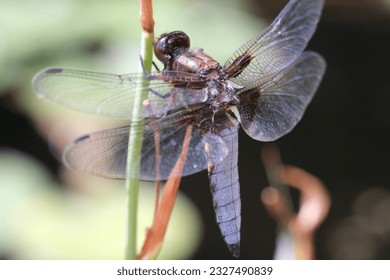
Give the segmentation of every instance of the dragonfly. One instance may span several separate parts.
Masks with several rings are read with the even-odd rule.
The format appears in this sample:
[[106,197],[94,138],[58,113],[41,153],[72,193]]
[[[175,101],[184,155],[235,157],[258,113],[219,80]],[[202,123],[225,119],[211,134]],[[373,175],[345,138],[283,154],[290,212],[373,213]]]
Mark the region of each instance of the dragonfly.
[[[238,167],[238,133],[240,126],[252,138],[259,141],[273,141],[290,132],[300,120],[318,87],[325,72],[326,64],[321,55],[305,49],[315,30],[322,11],[324,0],[290,0],[271,24],[237,49],[223,65],[205,53],[203,49],[190,49],[190,39],[182,30],[163,34],[154,40],[154,55],[165,67],[150,73],[140,73],[120,75],[62,68],[49,68],[38,73],[33,79],[33,87],[39,96],[76,110],[130,120],[129,126],[94,132],[76,139],[64,150],[63,159],[68,167],[108,178],[125,178],[130,127],[140,125],[138,120],[132,120],[134,99],[138,87],[148,92],[148,108],[142,108],[140,113],[144,132],[140,159],[141,165],[139,179],[151,181],[167,179],[179,157],[187,126],[193,126],[187,157],[183,167],[182,176],[190,175],[207,169],[216,220],[224,240],[233,256],[238,257],[240,252],[241,205]],[[158,144],[155,137],[157,131],[159,138]]]

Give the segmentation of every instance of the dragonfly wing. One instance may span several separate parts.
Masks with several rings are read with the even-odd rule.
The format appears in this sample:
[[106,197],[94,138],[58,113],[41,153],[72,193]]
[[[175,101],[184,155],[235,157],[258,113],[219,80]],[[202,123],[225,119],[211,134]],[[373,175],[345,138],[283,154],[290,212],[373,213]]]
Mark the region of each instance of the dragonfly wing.
[[[119,75],[86,71],[74,69],[53,68],[49,68],[37,74],[33,79],[33,88],[37,92],[39,97],[43,97],[78,111],[89,113],[99,114],[107,116],[127,119],[131,119],[135,95],[138,86],[139,87],[148,91],[148,98],[153,109],[152,115],[164,114],[167,111],[175,109],[183,106],[183,102],[187,102],[193,104],[203,102],[205,95],[194,94],[188,97],[187,90],[183,87],[176,87],[177,84],[182,84],[189,80],[199,81],[202,78],[184,72],[174,71],[153,74],[147,77],[143,74],[137,74]],[[145,110],[141,110],[141,117],[148,117],[152,112]],[[145,79],[148,79],[149,84],[145,83]],[[174,95],[177,98],[169,98]]]
[[308,1],[296,0],[290,0],[286,6],[268,28],[258,34],[235,51],[232,55],[226,62],[224,66],[232,81],[241,86],[247,86],[261,77],[269,74],[278,72],[297,59],[306,47],[316,28],[323,6],[323,0],[312,0]]
[[77,139],[67,146],[63,154],[63,161],[70,168],[107,178],[125,178],[126,159],[127,147],[129,132],[129,126],[95,132],[81,137]]
[[325,71],[326,64],[323,58],[318,54],[311,52],[305,52],[299,59],[279,73],[267,76],[252,84],[252,86],[244,89],[237,94],[241,103],[237,107],[241,124],[246,133],[253,138],[260,141],[272,141],[288,133],[299,122],[319,85]]
[[[63,157],[64,161],[69,167],[92,174],[104,177],[113,178],[125,178],[129,135],[130,127],[122,127],[92,133],[88,135],[81,137],[68,146],[64,153]],[[178,159],[181,151],[186,129],[186,125],[176,126],[170,126],[158,131],[160,151],[158,161],[156,150],[155,133],[152,126],[146,125],[143,139],[143,143],[141,157],[141,168],[140,179],[153,181],[158,179],[163,180],[167,179],[170,173]],[[204,151],[205,141],[209,142],[214,146],[223,151],[225,149],[219,138],[215,136],[213,137],[204,136],[202,132],[197,129],[193,129],[186,161],[183,170],[183,176],[189,175],[206,169],[208,161]],[[223,160],[222,156],[212,158],[216,162]]]
[[[163,180],[168,178],[170,173],[177,161],[181,152],[185,134],[186,126],[174,126],[160,131],[161,135],[160,144],[160,175],[156,174],[156,151],[155,146],[154,133],[150,132],[146,137],[143,142],[141,165],[141,179],[154,181],[157,177]],[[206,169],[210,158],[213,162],[220,163],[227,155],[227,150],[225,142],[218,136],[211,133],[204,134],[201,130],[194,128],[191,137],[188,151],[182,173],[182,176],[193,174]],[[205,154],[205,144],[212,146],[216,152],[211,157]]]

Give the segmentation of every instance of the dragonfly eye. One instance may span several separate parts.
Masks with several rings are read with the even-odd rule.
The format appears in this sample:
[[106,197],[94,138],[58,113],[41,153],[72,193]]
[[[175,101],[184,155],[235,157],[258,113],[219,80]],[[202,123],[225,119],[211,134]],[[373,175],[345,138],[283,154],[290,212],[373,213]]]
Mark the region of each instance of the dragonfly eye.
[[162,34],[161,37],[154,40],[154,52],[156,56],[160,61],[165,63],[167,59],[176,57],[179,54],[188,50],[190,46],[190,40],[188,36],[184,32],[180,31],[174,31],[174,32]]

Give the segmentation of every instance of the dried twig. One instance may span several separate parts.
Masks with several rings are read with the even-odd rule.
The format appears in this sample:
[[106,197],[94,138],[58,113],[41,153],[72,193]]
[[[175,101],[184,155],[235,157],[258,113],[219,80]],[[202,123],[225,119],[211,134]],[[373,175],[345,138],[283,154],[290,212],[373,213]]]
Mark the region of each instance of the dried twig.
[[[277,177],[277,181],[286,186],[290,186],[299,190],[301,194],[300,201],[300,207],[297,213],[293,212],[290,206],[290,203],[286,203],[280,190],[272,186],[268,187],[263,190],[261,198],[271,216],[277,221],[279,225],[291,235],[294,243],[292,247],[295,249],[294,255],[296,259],[314,259],[314,242],[313,240],[315,231],[327,215],[330,205],[330,197],[324,185],[318,178],[299,168],[293,166],[283,165],[280,160],[270,162],[266,160],[264,162],[266,169],[273,169],[272,174]],[[275,158],[280,158],[277,150],[267,151]]]
[[157,209],[155,218],[152,227],[148,231],[141,253],[138,255],[137,259],[151,259],[156,257],[162,246],[163,241],[168,225],[169,220],[175,203],[177,190],[180,184],[183,168],[185,163],[190,141],[192,130],[192,126],[188,126],[186,131],[181,153],[173,169],[172,170],[168,180],[163,189],[159,204]]

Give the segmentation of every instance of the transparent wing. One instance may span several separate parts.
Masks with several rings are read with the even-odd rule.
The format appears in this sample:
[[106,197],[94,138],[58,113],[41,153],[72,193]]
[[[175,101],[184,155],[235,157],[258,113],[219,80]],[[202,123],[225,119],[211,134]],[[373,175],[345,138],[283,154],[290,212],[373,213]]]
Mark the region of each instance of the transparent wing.
[[[33,79],[33,87],[40,97],[46,98],[73,109],[84,112],[92,113],[121,118],[131,119],[135,93],[137,89],[137,85],[145,79],[144,74],[137,74],[119,75],[86,71],[74,69],[51,68],[38,73]],[[194,83],[202,84],[202,80],[199,76],[183,72],[173,71],[166,71],[163,73],[156,73],[147,77],[150,83],[149,85],[144,84],[140,87],[149,91],[148,98],[155,115],[162,114],[169,110],[172,110],[185,104],[201,103],[206,97],[201,90],[192,90],[193,94],[187,94],[192,89],[181,88],[173,85],[185,84],[191,81]],[[150,116],[150,112],[143,110],[142,117]]]
[[[72,168],[92,174],[104,177],[113,178],[125,178],[129,132],[129,127],[122,127],[92,133],[81,137],[68,146],[64,153],[63,157],[65,164]],[[160,146],[159,164],[157,164],[155,142],[155,133],[150,125],[146,125],[144,134],[141,161],[141,168],[140,179],[153,181],[157,179],[164,180],[168,178],[170,173],[178,159],[181,151],[186,129],[186,125],[178,126],[170,126],[163,129],[159,130]],[[186,161],[183,171],[183,176],[189,175],[200,171],[206,169],[209,157],[205,155],[205,144],[211,145],[215,153],[212,157],[212,162],[216,164],[220,162],[226,157],[228,150],[222,138],[217,135],[210,133],[203,134],[199,129],[193,129]],[[159,165],[159,172],[156,171],[156,164]]]
[[290,0],[289,2],[270,26],[240,47],[233,54],[226,62],[224,66],[232,81],[239,85],[246,86],[257,80],[262,76],[277,72],[284,68],[298,58],[306,47],[316,28],[323,6],[323,0]]
[[238,93],[241,105],[237,106],[240,121],[243,128],[249,136],[260,141],[272,141],[284,135],[293,129],[302,117],[307,106],[311,100],[320,83],[325,71],[326,64],[323,58],[318,54],[311,52],[304,52],[298,60],[279,73],[266,76],[253,84],[253,86],[245,89]]

